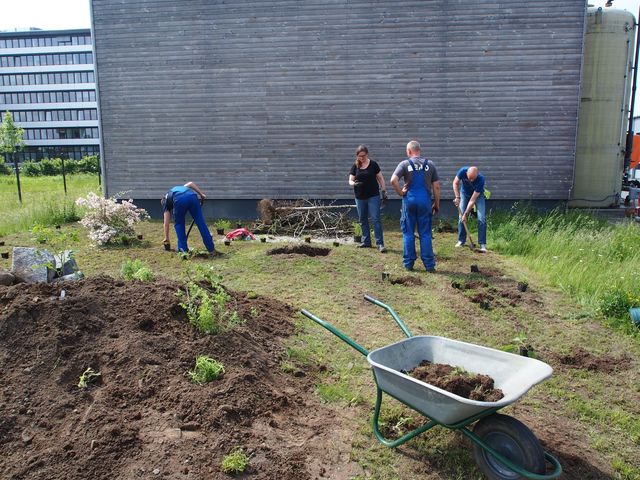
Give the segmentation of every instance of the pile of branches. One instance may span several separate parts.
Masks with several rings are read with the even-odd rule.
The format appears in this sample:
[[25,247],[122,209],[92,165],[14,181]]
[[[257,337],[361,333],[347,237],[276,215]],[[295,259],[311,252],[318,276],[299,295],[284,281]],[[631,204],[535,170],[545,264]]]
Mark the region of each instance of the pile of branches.
[[300,236],[306,233],[319,235],[336,236],[350,233],[352,223],[348,218],[348,214],[356,205],[344,205],[324,204],[318,201],[304,199],[292,201],[276,201],[269,199],[262,199],[257,206],[260,220],[252,229],[256,232],[285,235]]

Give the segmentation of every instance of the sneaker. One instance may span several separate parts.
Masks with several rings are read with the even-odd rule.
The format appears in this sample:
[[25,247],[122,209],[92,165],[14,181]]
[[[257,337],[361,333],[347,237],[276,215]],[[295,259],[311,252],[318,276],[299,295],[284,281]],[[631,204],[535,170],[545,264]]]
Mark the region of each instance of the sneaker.
[[358,244],[356,248],[371,248],[371,245],[362,244]]
[[464,242],[458,241],[455,245],[456,249],[457,248],[464,246],[465,244]]
[[436,271],[435,267],[431,267],[433,268],[427,268],[426,271],[428,273],[436,273]]
[[383,246],[385,245],[378,245],[378,247],[377,247],[380,253],[385,253],[387,251],[385,247]]
[[487,253],[487,249],[485,244],[481,244],[479,247],[478,251],[483,253]]

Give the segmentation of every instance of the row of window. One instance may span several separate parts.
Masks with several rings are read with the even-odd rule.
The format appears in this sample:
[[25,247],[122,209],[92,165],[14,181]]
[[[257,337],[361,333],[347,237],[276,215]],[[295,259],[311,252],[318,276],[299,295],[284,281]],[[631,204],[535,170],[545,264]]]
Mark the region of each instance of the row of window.
[[87,72],[71,72],[49,73],[16,74],[6,75],[0,75],[0,86],[33,85],[60,84],[87,83],[95,83],[95,76],[92,70]]
[[0,104],[26,104],[49,103],[88,102],[92,102],[96,101],[96,94],[95,90],[77,90],[79,91],[34,92],[0,93]]
[[88,139],[99,138],[98,129],[97,127],[92,127],[84,128],[53,128],[31,129],[28,128],[24,129],[24,134],[23,138],[26,140],[63,139]]
[[23,48],[48,46],[71,45],[84,45],[91,44],[91,38],[90,34],[75,34],[77,35],[72,35],[49,37],[25,38],[10,38],[4,39],[0,38],[0,49],[5,48]]
[[77,160],[79,160],[86,156],[95,155],[100,155],[100,150],[98,145],[80,146],[73,145],[75,146],[26,146],[19,152],[15,153],[16,160],[20,162],[28,160],[41,160],[44,158],[67,158]]
[[44,66],[49,65],[65,65],[88,64],[93,64],[93,53],[68,53],[66,54],[46,54],[20,55],[0,56],[0,67]]
[[13,120],[17,122],[34,122],[57,121],[73,121],[98,120],[97,109],[72,109],[70,110],[60,110],[18,111],[12,112]]

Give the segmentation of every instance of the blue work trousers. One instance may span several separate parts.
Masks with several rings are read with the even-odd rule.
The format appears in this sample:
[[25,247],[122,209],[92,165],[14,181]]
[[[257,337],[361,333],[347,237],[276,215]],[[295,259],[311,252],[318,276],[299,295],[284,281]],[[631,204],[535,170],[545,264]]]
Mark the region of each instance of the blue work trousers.
[[380,196],[376,195],[366,199],[356,199],[356,203],[359,220],[362,230],[362,243],[368,246],[372,246],[370,231],[369,218],[371,216],[376,244],[379,246],[384,246],[382,223],[381,225],[381,203]]
[[426,269],[431,270],[435,268],[436,264],[435,257],[433,253],[431,228],[432,222],[432,212],[431,201],[429,197],[419,196],[413,197],[409,191],[403,198],[401,220],[401,230],[403,234],[403,264],[405,268],[412,269],[417,258],[414,233],[417,227],[420,245],[420,257]]
[[[478,244],[482,245],[486,245],[486,234],[487,230],[486,215],[486,204],[484,194],[481,194],[476,200],[475,206],[476,205],[478,229]],[[466,232],[462,223],[459,220],[458,229],[458,240],[462,243],[466,243]],[[467,206],[470,196],[464,195],[466,194],[461,190],[460,208],[463,213]]]
[[187,192],[183,193],[176,193],[173,198],[173,213],[175,225],[175,229],[178,240],[178,251],[184,252],[188,252],[187,237],[185,229],[185,219],[187,211],[192,216],[200,232],[204,244],[209,252],[214,252],[214,243],[205,221],[197,194],[194,192]]

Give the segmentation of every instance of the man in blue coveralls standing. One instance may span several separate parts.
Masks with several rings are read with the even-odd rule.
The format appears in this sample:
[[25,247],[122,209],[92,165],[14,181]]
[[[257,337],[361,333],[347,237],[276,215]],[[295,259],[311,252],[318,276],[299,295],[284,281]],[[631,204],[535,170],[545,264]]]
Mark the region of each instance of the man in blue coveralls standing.
[[455,247],[460,247],[464,245],[466,241],[466,231],[463,224],[467,219],[475,204],[477,210],[478,230],[478,243],[480,252],[487,252],[486,245],[486,233],[487,229],[486,218],[485,189],[485,177],[481,174],[476,166],[461,167],[453,181],[453,188],[455,196],[454,203],[461,211],[458,227],[458,241]]
[[214,243],[205,221],[200,202],[207,197],[194,182],[189,182],[182,186],[176,186],[170,189],[161,200],[163,210],[164,244],[166,249],[170,246],[169,235],[169,226],[172,213],[174,220],[176,233],[178,240],[178,252],[188,252],[187,241],[187,236],[185,232],[185,216],[188,211],[195,221],[202,237],[204,245],[210,253],[214,253]]
[[[422,157],[420,144],[414,140],[407,144],[406,151],[408,159],[404,160],[398,164],[391,178],[390,182],[395,192],[402,197],[401,228],[403,235],[403,263],[405,269],[411,271],[417,258],[414,234],[417,225],[420,244],[420,255],[427,272],[435,272],[436,261],[433,252],[431,231],[432,215],[438,213],[440,201],[440,184],[437,171],[433,162]],[[403,178],[403,187],[400,189],[399,178]]]

